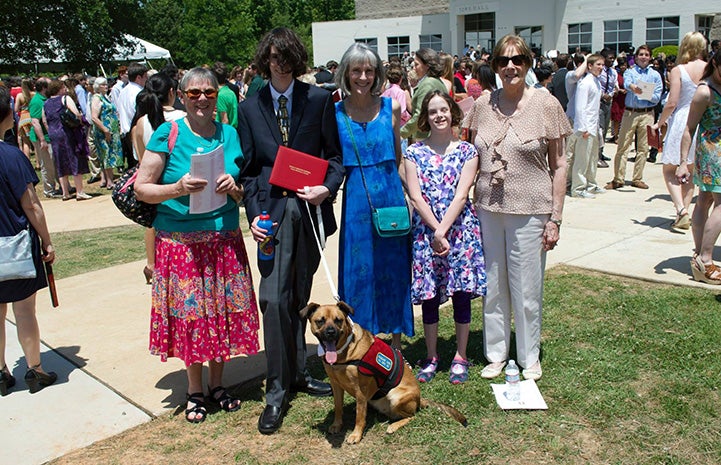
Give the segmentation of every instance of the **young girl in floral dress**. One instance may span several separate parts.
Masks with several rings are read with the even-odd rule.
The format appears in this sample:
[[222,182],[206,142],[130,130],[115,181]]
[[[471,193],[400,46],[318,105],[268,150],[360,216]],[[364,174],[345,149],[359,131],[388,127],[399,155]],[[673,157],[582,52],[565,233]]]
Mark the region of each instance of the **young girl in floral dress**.
[[409,195],[414,208],[412,236],[413,240],[413,272],[411,293],[414,304],[421,304],[428,357],[421,363],[417,377],[420,382],[429,382],[435,376],[438,365],[437,340],[440,304],[451,298],[453,302],[457,349],[450,368],[450,381],[454,384],[464,383],[468,378],[468,362],[466,352],[471,320],[471,299],[486,294],[486,275],[481,240],[480,223],[468,195],[478,167],[478,155],[473,145],[459,140],[453,131],[462,119],[461,110],[449,95],[433,90],[423,100],[418,126],[421,132],[431,131],[428,138],[409,147],[404,159]]

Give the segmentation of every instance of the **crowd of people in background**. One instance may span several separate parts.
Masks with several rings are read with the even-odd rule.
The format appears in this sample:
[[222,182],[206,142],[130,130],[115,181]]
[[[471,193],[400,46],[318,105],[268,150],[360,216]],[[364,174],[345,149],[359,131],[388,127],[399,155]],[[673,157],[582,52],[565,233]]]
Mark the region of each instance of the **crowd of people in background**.
[[[202,364],[209,363],[209,399],[228,412],[238,410],[239,402],[222,387],[223,365],[232,355],[257,353],[259,324],[263,324],[267,360],[266,405],[257,425],[262,434],[278,430],[293,391],[329,396],[331,386],[310,376],[305,366],[305,323],[298,313],[307,304],[321,252],[314,246],[337,229],[332,204],[343,184],[338,280],[340,298],[354,306],[356,322],[374,333],[390,334],[393,348],[401,348],[401,335],[414,336],[412,304],[421,305],[427,357],[418,363],[417,380],[430,383],[442,362],[436,346],[440,303],[452,300],[457,347],[450,361],[449,382],[460,385],[468,380],[468,343],[472,298],[483,297],[484,379],[501,375],[511,352],[511,320],[515,321],[515,352],[526,379],[542,378],[540,351],[545,255],[558,244],[565,195],[585,200],[627,186],[626,167],[630,151],[636,150],[630,188],[649,189],[643,178],[646,161],[657,161],[647,135],[666,128],[661,162],[676,216],[670,228],[683,233],[693,225],[695,252],[690,265],[695,280],[721,285],[721,271],[710,255],[721,230],[721,136],[721,53],[699,33],[687,33],[676,56],[654,55],[646,44],[619,54],[614,50],[539,53],[514,34],[502,37],[492,51],[467,46],[459,56],[424,48],[384,61],[366,44],[353,44],[341,59],[311,70],[307,65],[307,52],[295,32],[279,27],[263,37],[252,64],[231,67],[220,61],[185,72],[170,64],[157,72],[137,62],[117,68],[116,78],[73,75],[6,80],[14,102],[15,129],[5,138],[29,159],[34,154],[45,198],[87,200],[86,182],[113,190],[118,174],[139,164],[136,192],[141,200],[159,204],[158,216],[144,239],[148,259],[142,274],[153,287],[150,350],[164,360],[175,355],[186,363],[188,382],[186,420],[196,424],[206,419]],[[284,145],[330,162],[324,183],[295,192],[269,183],[277,152]],[[239,226],[239,204],[242,198],[252,237],[259,243],[274,233],[276,256],[259,264],[258,305]],[[374,232],[373,215],[377,208],[405,206],[409,198],[412,228],[404,235],[384,237]],[[226,173],[214,181],[188,175],[191,154],[224,146]],[[203,190],[208,183],[228,202],[204,214],[189,213],[189,194]],[[44,247],[52,251],[45,227],[29,215]],[[598,183],[599,167],[613,172],[606,186]],[[613,161],[603,152],[607,142],[619,144]],[[38,362],[31,375],[50,385]],[[271,230],[258,225],[266,212],[274,225]],[[695,184],[700,190],[696,208],[690,213]],[[210,334],[222,334],[222,344]]]

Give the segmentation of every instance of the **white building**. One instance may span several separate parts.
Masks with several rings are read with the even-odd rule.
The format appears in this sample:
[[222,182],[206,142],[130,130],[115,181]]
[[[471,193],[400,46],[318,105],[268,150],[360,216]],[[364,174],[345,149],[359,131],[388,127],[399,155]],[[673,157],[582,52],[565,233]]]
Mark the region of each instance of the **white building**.
[[364,42],[373,47],[383,60],[425,47],[461,55],[466,45],[491,50],[496,41],[506,34],[515,33],[525,38],[529,44],[544,53],[549,50],[575,51],[577,46],[589,51],[597,51],[606,46],[619,52],[645,43],[654,48],[661,45],[678,45],[685,32],[700,31],[711,39],[721,39],[721,3],[717,0],[618,0],[607,2],[584,0],[511,0],[495,1],[447,0],[403,0],[392,2],[385,0],[356,0],[356,20],[312,23],[314,62],[322,65],[331,59],[339,60],[345,50],[354,42]]

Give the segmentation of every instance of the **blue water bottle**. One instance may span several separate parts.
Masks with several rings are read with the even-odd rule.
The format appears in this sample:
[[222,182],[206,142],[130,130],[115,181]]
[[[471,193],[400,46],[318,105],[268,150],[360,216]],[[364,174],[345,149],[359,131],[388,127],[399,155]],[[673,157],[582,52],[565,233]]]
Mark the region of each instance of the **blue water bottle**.
[[273,235],[274,234],[273,227],[273,223],[269,215],[266,211],[262,211],[257,224],[259,228],[266,229],[267,233],[266,237],[259,243],[258,250],[258,256],[259,260],[273,260],[275,251],[275,241]]

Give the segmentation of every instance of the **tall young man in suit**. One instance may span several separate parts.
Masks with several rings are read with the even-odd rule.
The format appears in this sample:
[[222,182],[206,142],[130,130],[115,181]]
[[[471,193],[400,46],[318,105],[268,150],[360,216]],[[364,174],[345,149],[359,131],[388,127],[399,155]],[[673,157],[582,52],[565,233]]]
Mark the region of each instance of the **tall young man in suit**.
[[[259,43],[255,59],[259,72],[271,81],[256,94],[246,99],[239,107],[238,129],[245,160],[241,175],[245,193],[244,203],[254,239],[260,243],[266,236],[267,230],[258,227],[259,216],[263,210],[268,212],[274,224],[276,245],[274,260],[258,261],[261,278],[258,293],[263,320],[264,341],[267,360],[266,407],[258,420],[258,430],[264,434],[272,434],[280,427],[292,392],[302,391],[317,396],[331,395],[330,385],[311,378],[306,369],[305,322],[298,314],[306,305],[310,296],[313,275],[317,269],[320,257],[313,232],[329,235],[337,229],[332,202],[345,177],[332,97],[331,93],[295,79],[306,72],[307,53],[296,33],[286,28],[276,28],[269,32]],[[280,144],[329,161],[328,170],[323,184],[296,192],[271,185],[269,179]],[[317,210],[321,212],[323,228],[319,228]]]

